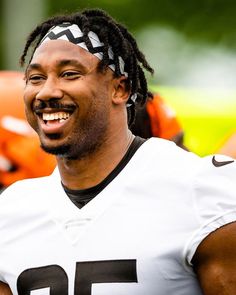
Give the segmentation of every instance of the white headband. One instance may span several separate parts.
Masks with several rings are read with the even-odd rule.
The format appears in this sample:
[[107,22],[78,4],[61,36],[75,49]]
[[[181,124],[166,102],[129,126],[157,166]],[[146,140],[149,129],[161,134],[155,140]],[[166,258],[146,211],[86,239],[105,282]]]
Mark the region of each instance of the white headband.
[[[47,33],[42,40],[40,44],[50,40],[58,40],[56,39],[65,40],[77,45],[91,53],[101,60],[103,59],[103,54],[102,50],[105,43],[100,42],[99,38],[98,38],[97,34],[91,31],[87,34],[91,44],[90,48],[88,48],[84,41],[84,35],[78,25],[69,23],[62,23],[62,24],[52,27]],[[109,67],[115,72],[114,55],[111,47],[108,48],[108,54],[110,61]],[[119,55],[119,69],[121,74],[127,77],[128,75],[124,70],[125,65],[123,59]]]
[[[47,41],[51,40],[55,40],[59,39],[71,42],[77,45],[91,53],[101,60],[103,59],[103,54],[102,50],[105,45],[99,39],[97,34],[91,31],[88,32],[88,37],[91,43],[91,46],[87,46],[84,41],[84,35],[83,33],[77,24],[73,24],[65,22],[59,25],[51,27],[43,38],[40,43],[40,45]],[[114,54],[110,45],[108,49],[108,54],[110,61],[109,68],[115,72]],[[119,55],[119,69],[121,74],[128,77],[128,73],[124,71],[125,64],[123,59]],[[130,107],[135,101],[137,97],[137,94],[133,94],[129,99],[129,102],[127,103],[127,107]]]

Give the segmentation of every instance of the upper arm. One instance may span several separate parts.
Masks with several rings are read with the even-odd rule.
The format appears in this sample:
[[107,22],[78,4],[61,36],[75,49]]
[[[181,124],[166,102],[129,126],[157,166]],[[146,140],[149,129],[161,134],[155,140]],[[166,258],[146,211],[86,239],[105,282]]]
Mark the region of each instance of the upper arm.
[[233,222],[218,229],[205,238],[199,246],[192,260],[192,262],[198,278],[204,294],[207,295],[236,295],[236,222]]
[[0,295],[12,295],[12,293],[9,287],[9,286],[4,283],[0,282]]

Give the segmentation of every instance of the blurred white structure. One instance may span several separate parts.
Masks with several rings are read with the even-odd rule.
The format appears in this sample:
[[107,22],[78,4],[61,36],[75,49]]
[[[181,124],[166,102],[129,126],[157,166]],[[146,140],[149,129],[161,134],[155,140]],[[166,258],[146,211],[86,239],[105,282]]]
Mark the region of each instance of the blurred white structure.
[[224,89],[235,89],[236,63],[236,53],[226,48],[220,43],[216,44],[216,45],[204,43],[199,41],[191,42],[186,38],[186,36],[170,28],[154,26],[155,27],[147,27],[137,34],[138,41],[148,60],[155,70],[156,71],[153,83],[162,84],[171,86]]

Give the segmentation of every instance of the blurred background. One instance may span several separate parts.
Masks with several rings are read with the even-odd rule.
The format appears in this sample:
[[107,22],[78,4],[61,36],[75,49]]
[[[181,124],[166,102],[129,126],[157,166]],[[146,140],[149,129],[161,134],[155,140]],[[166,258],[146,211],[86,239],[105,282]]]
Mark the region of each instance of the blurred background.
[[228,0],[96,0],[1,0],[0,37],[0,70],[20,70],[18,63],[27,35],[35,26],[39,22],[52,15],[88,8],[103,8],[119,21],[126,25],[137,39],[140,47],[145,53],[148,60],[155,69],[154,77],[148,76],[149,85],[152,90],[161,94],[168,104],[176,113],[185,132],[184,143],[189,149],[200,155],[205,155],[217,151],[232,133],[236,132],[236,87],[235,83],[236,73],[236,1]]

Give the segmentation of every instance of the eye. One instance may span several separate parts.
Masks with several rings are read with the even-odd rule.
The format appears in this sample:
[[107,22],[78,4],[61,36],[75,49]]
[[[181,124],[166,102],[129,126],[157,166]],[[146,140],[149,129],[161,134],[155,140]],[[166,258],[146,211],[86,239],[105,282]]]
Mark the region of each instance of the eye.
[[26,79],[26,83],[37,84],[41,82],[41,81],[46,79],[45,78],[43,75],[37,74],[31,74],[33,75],[29,75]]
[[80,73],[77,71],[66,71],[62,73],[61,76],[67,79],[71,80],[76,79],[81,77],[81,73]]

